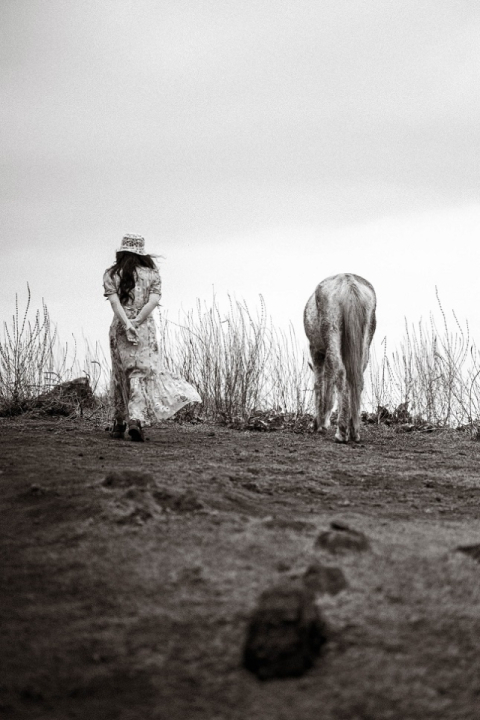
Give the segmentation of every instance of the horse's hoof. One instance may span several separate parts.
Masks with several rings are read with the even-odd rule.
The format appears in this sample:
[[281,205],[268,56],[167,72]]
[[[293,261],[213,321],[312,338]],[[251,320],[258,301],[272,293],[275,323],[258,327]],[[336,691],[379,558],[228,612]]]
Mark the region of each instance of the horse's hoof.
[[343,444],[347,444],[348,442],[348,438],[343,436],[339,436],[335,435],[334,440],[336,443]]

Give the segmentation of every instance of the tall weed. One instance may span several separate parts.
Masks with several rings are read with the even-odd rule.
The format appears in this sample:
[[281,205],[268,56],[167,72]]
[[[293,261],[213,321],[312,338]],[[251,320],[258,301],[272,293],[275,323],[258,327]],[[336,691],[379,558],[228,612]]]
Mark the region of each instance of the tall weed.
[[398,406],[407,405],[412,418],[445,427],[476,423],[480,416],[479,354],[475,344],[471,339],[468,324],[463,328],[452,310],[453,322],[448,322],[437,291],[437,301],[440,313],[440,323],[436,322],[432,313],[427,323],[421,320],[415,325],[405,322],[404,335],[397,349],[388,355],[386,349],[386,339],[382,339],[383,352],[380,362],[376,351],[372,352],[367,378],[367,397],[374,413],[379,407],[386,407],[393,413]]

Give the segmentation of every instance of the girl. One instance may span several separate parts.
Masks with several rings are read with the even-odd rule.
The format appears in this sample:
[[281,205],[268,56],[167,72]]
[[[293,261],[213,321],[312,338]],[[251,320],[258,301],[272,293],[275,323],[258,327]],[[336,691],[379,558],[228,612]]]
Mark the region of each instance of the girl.
[[114,408],[114,423],[111,435],[115,438],[123,438],[128,425],[128,433],[132,441],[144,441],[143,426],[171,416],[189,402],[201,402],[200,397],[194,388],[181,378],[161,370],[159,363],[159,352],[154,321],[152,313],[159,303],[161,296],[161,282],[158,270],[151,256],[145,252],[145,242],[142,236],[128,234],[124,236],[120,249],[116,252],[116,263],[105,272],[103,279],[104,294],[109,300],[114,313],[109,335],[111,352]]

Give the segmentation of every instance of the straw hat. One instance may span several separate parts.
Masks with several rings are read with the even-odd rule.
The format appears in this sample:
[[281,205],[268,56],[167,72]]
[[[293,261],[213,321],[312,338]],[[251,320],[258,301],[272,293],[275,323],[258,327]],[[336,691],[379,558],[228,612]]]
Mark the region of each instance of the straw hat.
[[148,254],[145,251],[145,240],[142,236],[133,234],[126,234],[122,239],[121,247],[116,252],[129,252],[144,256]]

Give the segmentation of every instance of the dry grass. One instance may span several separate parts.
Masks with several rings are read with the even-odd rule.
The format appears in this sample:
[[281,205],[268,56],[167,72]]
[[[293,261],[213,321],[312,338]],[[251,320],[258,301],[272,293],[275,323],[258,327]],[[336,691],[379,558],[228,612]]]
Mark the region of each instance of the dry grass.
[[0,341],[0,415],[13,415],[30,410],[38,397],[43,395],[60,384],[78,377],[87,377],[94,392],[104,386],[105,375],[109,373],[108,364],[102,350],[98,345],[92,348],[86,340],[82,360],[78,356],[78,350],[75,337],[71,345],[59,341],[56,328],[52,323],[48,309],[43,299],[41,309],[35,311],[32,318],[32,302],[30,288],[27,284],[27,296],[24,311],[20,310],[17,294],[15,298],[15,308],[10,320],[3,322],[3,332]]
[[425,421],[441,427],[476,426],[480,416],[480,358],[475,343],[471,340],[468,324],[463,328],[452,310],[452,322],[448,322],[437,291],[437,299],[440,315],[438,322],[432,313],[427,322],[420,320],[416,325],[405,322],[404,336],[397,349],[388,354],[386,337],[381,344],[382,355],[380,361],[374,348],[367,373],[367,388],[366,395],[372,408],[385,407],[392,412],[399,407],[407,407],[413,422]]
[[160,336],[165,366],[178,371],[197,388],[204,401],[202,412],[206,417],[214,419],[222,418],[229,422],[235,419],[248,417],[252,412],[273,409],[280,413],[303,415],[310,409],[311,395],[310,372],[305,354],[300,349],[292,326],[286,333],[274,327],[266,312],[264,302],[260,296],[260,310],[253,316],[245,303],[229,299],[227,312],[222,312],[215,299],[210,307],[199,302],[195,311],[187,313],[180,323],[175,323],[163,316],[160,321]]
[[[174,322],[165,314],[160,315],[158,328],[163,362],[166,368],[179,372],[198,389],[203,399],[202,407],[189,408],[179,416],[188,418],[197,417],[224,422],[236,427],[253,427],[266,422],[271,427],[306,427],[304,420],[313,412],[313,381],[305,339],[297,338],[292,325],[285,331],[274,326],[261,296],[257,312],[252,313],[246,303],[229,298],[224,308],[214,298],[210,304],[198,302],[196,308]],[[364,410],[379,420],[387,414],[395,419],[444,427],[467,425],[475,431],[480,422],[480,364],[478,352],[470,337],[468,324],[462,327],[454,312],[449,323],[437,293],[440,320],[436,320],[432,313],[427,322],[405,323],[404,336],[397,349],[390,351],[386,339],[374,341],[363,398]],[[36,397],[61,382],[87,375],[98,400],[97,408],[90,415],[101,422],[107,421],[110,414],[109,386],[110,378],[109,362],[99,344],[92,348],[86,339],[80,360],[75,339],[72,346],[60,343],[44,302],[31,321],[31,295],[28,287],[25,310],[21,313],[17,296],[11,321],[3,323],[3,335],[0,339],[0,413],[4,415],[26,411]],[[285,418],[281,423],[274,418]]]

